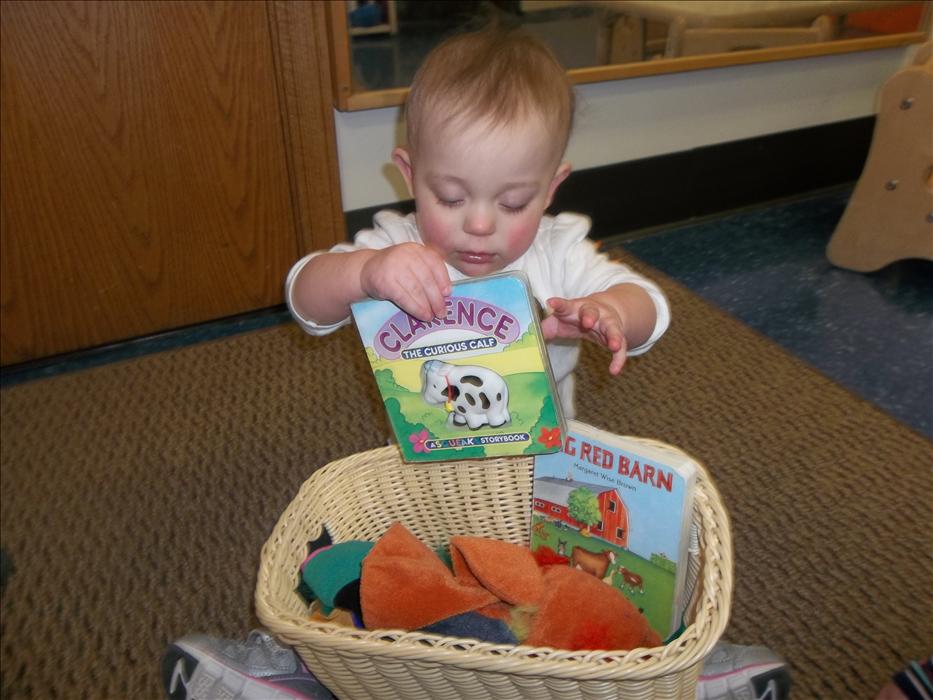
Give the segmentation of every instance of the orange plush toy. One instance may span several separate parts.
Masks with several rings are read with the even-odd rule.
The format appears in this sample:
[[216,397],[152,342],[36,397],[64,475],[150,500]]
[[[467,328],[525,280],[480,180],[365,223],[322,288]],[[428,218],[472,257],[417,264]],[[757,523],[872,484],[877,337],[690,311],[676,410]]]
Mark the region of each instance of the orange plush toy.
[[638,647],[653,647],[661,644],[659,636],[649,626],[645,617],[622,593],[588,573],[566,566],[551,566],[542,571],[547,594],[533,619],[530,633],[523,643],[534,646],[548,646],[560,649],[577,650],[626,650]]
[[522,623],[511,626],[521,643],[571,650],[618,650],[660,645],[660,639],[634,605],[617,590],[589,574],[560,563],[541,567],[527,548],[506,542],[478,537],[452,537],[450,543],[453,571],[447,568],[438,556],[397,522],[382,537],[363,560],[360,590],[360,601],[365,627],[414,630],[462,613],[475,612],[491,618]]
[[497,598],[489,591],[472,583],[459,581],[435,553],[416,538],[401,523],[394,523],[363,560],[360,584],[360,600],[364,626],[370,628],[415,630],[466,612],[474,611],[497,602]]

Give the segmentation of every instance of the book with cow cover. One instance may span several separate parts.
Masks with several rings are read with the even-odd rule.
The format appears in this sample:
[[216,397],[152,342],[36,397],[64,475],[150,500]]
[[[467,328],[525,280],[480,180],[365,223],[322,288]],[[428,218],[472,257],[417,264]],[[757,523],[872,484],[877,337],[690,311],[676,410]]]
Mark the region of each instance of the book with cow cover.
[[615,434],[575,420],[568,420],[562,451],[535,457],[530,541],[533,552],[549,546],[548,560],[581,568],[617,588],[643,612],[652,628],[666,641],[679,634],[698,571],[698,537],[692,520],[697,464],[687,453],[659,442]]
[[444,461],[518,455],[536,455],[560,450],[563,431],[562,414],[541,331],[537,311],[523,273],[511,272],[453,282],[444,317],[425,322],[407,314],[390,301],[364,300],[350,306],[404,461]]

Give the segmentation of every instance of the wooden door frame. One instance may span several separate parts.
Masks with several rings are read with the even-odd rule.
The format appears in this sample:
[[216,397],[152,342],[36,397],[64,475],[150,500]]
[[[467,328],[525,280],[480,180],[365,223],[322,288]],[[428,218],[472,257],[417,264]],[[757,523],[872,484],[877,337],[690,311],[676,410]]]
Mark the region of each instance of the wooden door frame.
[[298,245],[298,255],[326,248],[347,239],[343,212],[334,116],[332,67],[329,31],[329,3],[306,0],[268,0],[269,20],[277,76],[279,81],[277,86]]

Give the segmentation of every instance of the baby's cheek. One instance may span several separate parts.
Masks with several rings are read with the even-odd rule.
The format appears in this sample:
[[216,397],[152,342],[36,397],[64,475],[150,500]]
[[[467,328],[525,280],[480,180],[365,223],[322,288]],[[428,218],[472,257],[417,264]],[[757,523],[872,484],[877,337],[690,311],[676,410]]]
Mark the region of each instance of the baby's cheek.
[[531,244],[536,236],[540,221],[540,217],[534,217],[524,218],[517,220],[508,227],[506,235],[507,245],[509,249],[517,256],[524,252]]
[[436,212],[429,209],[419,211],[418,216],[419,229],[425,241],[437,247],[446,247],[448,223],[442,213]]

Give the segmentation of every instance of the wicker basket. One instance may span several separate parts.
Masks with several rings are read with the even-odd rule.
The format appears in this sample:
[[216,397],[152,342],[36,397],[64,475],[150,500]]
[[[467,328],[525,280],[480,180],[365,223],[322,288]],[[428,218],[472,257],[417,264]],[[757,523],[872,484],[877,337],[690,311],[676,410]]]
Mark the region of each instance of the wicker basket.
[[693,698],[701,661],[720,636],[727,623],[732,592],[732,550],[728,520],[719,495],[704,469],[700,467],[693,518],[700,533],[700,554],[693,567],[699,574],[689,615],[692,622],[678,640],[661,647],[620,652],[573,652],[525,646],[499,645],[416,632],[355,629],[309,619],[307,608],[295,591],[298,569],[306,554],[307,542],[318,536],[324,523],[336,542],[357,539],[375,541],[397,520],[429,547],[445,546],[453,535],[484,536],[527,545],[531,518],[532,460],[525,457],[422,464],[402,464],[397,447],[390,446],[348,456],[314,472],[285,511],[263,549],[256,593],[257,616],[282,641],[293,644],[310,669],[342,700],[385,699],[415,700],[528,698],[532,699]]

